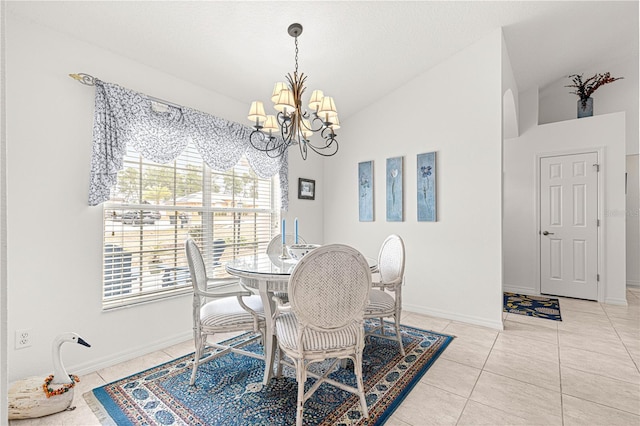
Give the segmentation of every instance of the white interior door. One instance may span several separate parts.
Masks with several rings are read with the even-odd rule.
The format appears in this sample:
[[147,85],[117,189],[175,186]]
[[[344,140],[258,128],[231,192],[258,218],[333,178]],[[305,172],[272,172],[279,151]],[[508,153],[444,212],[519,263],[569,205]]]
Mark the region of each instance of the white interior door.
[[597,229],[598,225],[598,179],[597,152],[540,158],[540,243],[541,293],[586,299],[597,300],[598,272],[598,234]]

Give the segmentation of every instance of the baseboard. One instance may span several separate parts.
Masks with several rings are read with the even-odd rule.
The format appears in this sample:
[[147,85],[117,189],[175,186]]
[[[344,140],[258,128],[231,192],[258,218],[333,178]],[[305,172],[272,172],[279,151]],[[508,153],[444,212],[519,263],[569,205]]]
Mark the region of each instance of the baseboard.
[[81,376],[87,374],[142,356],[146,355],[150,353],[164,349],[168,347],[185,341],[193,337],[193,330],[188,331],[165,339],[156,341],[156,342],[117,353],[83,363],[70,366],[66,366],[68,371]]
[[447,311],[409,304],[403,301],[403,310],[427,315],[435,317],[447,319],[490,328],[500,330],[504,329],[502,318],[498,321],[491,321],[483,318],[455,313]]
[[618,305],[627,306],[628,304],[626,299],[614,298],[605,298],[604,304]]
[[506,292],[515,293],[519,294],[535,296],[539,294],[536,289],[535,289],[528,287],[522,287],[514,285],[504,284],[503,285],[503,291]]
[[627,280],[626,283],[627,286],[630,287],[640,287],[640,281],[636,280]]

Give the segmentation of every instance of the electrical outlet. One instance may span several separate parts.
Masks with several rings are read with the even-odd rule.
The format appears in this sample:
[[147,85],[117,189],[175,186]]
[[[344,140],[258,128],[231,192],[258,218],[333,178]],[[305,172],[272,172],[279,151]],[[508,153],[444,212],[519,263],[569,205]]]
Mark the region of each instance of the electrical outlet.
[[32,333],[32,329],[24,329],[20,330],[15,330],[15,349],[20,349],[30,347],[32,343],[31,341]]

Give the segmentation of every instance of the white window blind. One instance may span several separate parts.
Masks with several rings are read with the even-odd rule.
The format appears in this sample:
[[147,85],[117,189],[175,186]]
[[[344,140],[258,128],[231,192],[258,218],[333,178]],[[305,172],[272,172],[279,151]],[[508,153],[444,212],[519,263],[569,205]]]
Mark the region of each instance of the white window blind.
[[234,168],[224,172],[211,171],[193,146],[189,146],[175,161],[167,164],[157,164],[144,159],[130,148],[124,158],[124,169],[118,173],[118,183],[104,207],[104,250],[103,309],[111,309],[171,296],[191,291],[191,280],[184,248],[184,239],[191,237],[195,239],[203,253],[209,276],[223,280],[229,278],[224,269],[225,262],[235,257],[264,252],[273,235],[278,233],[278,212],[275,206],[279,196],[274,180],[258,178],[243,158]]

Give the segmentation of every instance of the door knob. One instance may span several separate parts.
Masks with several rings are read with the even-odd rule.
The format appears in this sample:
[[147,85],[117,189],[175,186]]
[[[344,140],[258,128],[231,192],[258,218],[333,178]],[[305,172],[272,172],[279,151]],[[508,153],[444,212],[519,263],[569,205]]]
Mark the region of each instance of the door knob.
[[554,233],[551,233],[547,231],[543,231],[543,235],[554,235]]

